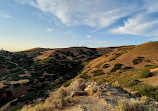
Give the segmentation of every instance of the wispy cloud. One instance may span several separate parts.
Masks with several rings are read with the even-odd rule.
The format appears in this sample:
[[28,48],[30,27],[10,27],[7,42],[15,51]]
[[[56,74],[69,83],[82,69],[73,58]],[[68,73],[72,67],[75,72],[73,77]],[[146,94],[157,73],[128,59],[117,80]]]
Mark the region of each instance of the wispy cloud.
[[140,3],[136,1],[138,0],[133,0],[133,2],[127,8],[127,3],[129,2],[122,3],[120,2],[121,0],[116,1],[116,0],[73,0],[28,0],[19,0],[23,3],[28,3],[33,6],[41,10],[41,11],[49,13],[61,20],[62,23],[68,25],[68,26],[77,25],[87,25],[93,27],[98,27],[102,28],[110,25],[120,18],[127,16],[135,12],[136,12],[137,9],[139,9],[141,8],[137,5]]
[[0,12],[0,18],[4,18],[7,19],[13,17],[11,15],[4,13]]
[[158,24],[158,10],[157,3],[158,5],[158,0],[130,0],[132,1],[124,0],[17,0],[20,2],[24,4],[29,4],[34,7],[41,10],[42,12],[50,14],[57,18],[64,24],[68,26],[85,25],[91,27],[103,28],[111,26],[111,25],[116,23],[119,21],[120,23],[115,25],[118,25],[112,29],[111,33],[124,34],[140,35],[145,36],[158,36],[158,27],[156,27]]
[[47,32],[53,32],[54,29],[52,28],[47,28]]
[[87,34],[89,35],[85,36],[88,38],[92,38],[92,35]]
[[128,34],[135,35],[150,36],[158,36],[158,27],[154,27],[157,26],[158,26],[158,21],[157,19],[153,19],[150,14],[146,14],[142,13],[144,14],[139,14],[133,17],[129,18],[128,19],[128,20],[124,22],[124,25],[119,27],[112,30],[113,33]]

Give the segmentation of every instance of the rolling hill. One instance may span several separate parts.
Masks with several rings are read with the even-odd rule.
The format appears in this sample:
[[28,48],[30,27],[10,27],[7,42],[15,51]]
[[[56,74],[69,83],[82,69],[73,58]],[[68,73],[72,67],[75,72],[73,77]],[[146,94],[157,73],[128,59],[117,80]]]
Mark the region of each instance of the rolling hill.
[[[140,96],[148,96],[148,97],[158,101],[158,87],[157,89],[158,84],[156,80],[158,76],[157,70],[158,64],[158,42],[150,42],[135,46],[126,46],[114,47],[98,48],[76,47],[62,48],[52,49],[36,48],[24,51],[14,53],[10,52],[1,53],[1,64],[2,68],[0,69],[1,73],[0,84],[0,100],[1,104],[3,110],[11,110],[26,105],[30,104],[39,103],[43,100],[45,104],[49,100],[50,92],[54,93],[58,90],[63,89],[67,90],[69,94],[73,93],[73,90],[69,90],[69,87],[76,83],[74,81],[82,79],[83,83],[86,84],[92,83],[93,84],[97,83],[97,84],[101,83],[102,85],[109,84],[112,89],[108,91],[113,94],[113,90],[120,90],[117,93],[118,97],[121,97],[125,94],[133,95],[125,98],[131,100],[135,95],[137,99],[140,99]],[[111,104],[117,107],[119,102],[116,97],[112,94],[109,101],[117,100]],[[79,95],[78,99],[86,101],[86,99],[80,95],[87,93],[90,93],[86,91],[84,92],[78,92],[80,96]],[[66,108],[69,111],[69,106],[71,109],[71,104],[63,105],[62,109]],[[108,104],[107,102],[109,98],[103,97],[107,100],[99,104],[105,105],[104,102]],[[16,66],[12,67],[8,68],[10,64],[14,64]],[[74,101],[70,101],[73,105],[78,104]],[[40,107],[38,106],[34,105],[29,108]],[[92,100],[88,95],[87,99]],[[97,99],[95,101],[101,101],[103,100]],[[87,88],[91,86],[86,85]],[[97,87],[101,87],[98,84]],[[104,91],[101,91],[103,95]],[[64,98],[68,98],[66,95]],[[84,105],[81,102],[80,105]],[[87,108],[91,108],[88,105]],[[113,104],[116,102],[118,104]]]

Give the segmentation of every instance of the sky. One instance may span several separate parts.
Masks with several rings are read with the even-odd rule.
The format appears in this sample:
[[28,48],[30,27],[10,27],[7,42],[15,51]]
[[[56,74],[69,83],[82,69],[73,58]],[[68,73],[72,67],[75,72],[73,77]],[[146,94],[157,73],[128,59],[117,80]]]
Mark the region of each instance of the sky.
[[24,50],[37,47],[50,48],[57,48],[77,46],[96,47],[121,46],[124,45],[135,45],[140,44],[151,41],[158,41],[158,0],[0,0],[0,48],[11,51],[17,51]]

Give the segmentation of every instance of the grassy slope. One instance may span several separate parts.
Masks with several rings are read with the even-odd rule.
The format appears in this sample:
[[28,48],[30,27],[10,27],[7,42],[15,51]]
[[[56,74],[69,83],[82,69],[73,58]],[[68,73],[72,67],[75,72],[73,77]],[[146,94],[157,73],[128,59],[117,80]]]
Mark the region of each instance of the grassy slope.
[[[131,89],[133,91],[139,91],[141,94],[146,95],[153,98],[158,100],[157,94],[158,90],[156,83],[154,82],[155,80],[154,78],[158,76],[150,74],[152,71],[152,69],[156,68],[158,65],[157,61],[158,57],[158,42],[150,42],[148,43],[147,43],[132,47],[121,48],[115,48],[114,51],[106,55],[104,55],[92,61],[86,66],[85,67],[81,75],[80,76],[81,78],[90,79],[97,81],[109,82],[109,83],[113,84],[117,84],[125,88]],[[149,89],[149,91],[145,90]]]

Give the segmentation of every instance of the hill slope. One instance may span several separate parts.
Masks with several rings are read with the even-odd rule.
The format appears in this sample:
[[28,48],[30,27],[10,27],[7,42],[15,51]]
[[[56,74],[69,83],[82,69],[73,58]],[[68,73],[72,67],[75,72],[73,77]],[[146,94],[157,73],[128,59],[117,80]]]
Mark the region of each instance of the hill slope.
[[[31,102],[38,103],[46,99],[46,101],[36,106],[29,106],[29,109],[23,107],[23,110],[29,110],[39,108],[39,105],[45,108],[44,103],[46,106],[49,100],[53,107],[57,107],[60,109],[60,105],[64,108],[69,111],[74,110],[76,107],[79,111],[84,109],[84,104],[88,102],[86,107],[88,111],[89,110],[96,109],[95,103],[97,102],[100,107],[103,108],[107,107],[110,111],[119,106],[119,99],[123,97],[128,101],[132,102],[132,98],[135,96],[141,96],[145,95],[158,101],[158,89],[157,85],[155,78],[157,78],[157,73],[154,71],[157,70],[158,64],[158,42],[151,42],[143,44],[136,46],[124,46],[118,47],[98,48],[76,47],[65,48],[51,49],[39,49],[37,48],[22,52],[17,56],[19,53],[10,53],[12,56],[8,58],[13,58],[17,61],[11,61],[17,64],[19,70],[12,69],[8,71],[5,75],[1,77],[0,85],[3,87],[0,93],[2,95],[1,102],[5,100],[6,103],[16,98],[18,98],[10,103],[9,110],[16,108],[23,105],[33,103]],[[80,80],[81,78],[85,85],[79,84],[85,89],[91,87],[91,83],[94,84],[101,84],[96,86],[99,87],[108,83],[111,88],[110,91],[106,86],[105,91],[101,91],[101,96],[102,95],[107,95],[100,99],[100,95],[95,96],[95,94],[91,97],[83,95],[88,93],[88,95],[93,92],[93,90],[81,92],[85,90],[79,90],[77,89],[73,91],[71,90],[71,86],[76,86],[73,81]],[[58,88],[61,89],[65,89],[69,94],[63,98],[55,97]],[[68,96],[77,91],[77,98],[72,98]],[[139,97],[135,100],[142,104]],[[55,96],[49,95],[50,91],[55,91],[51,93]],[[127,96],[132,93],[134,96]],[[63,97],[63,93],[58,96]],[[55,106],[52,104],[58,104],[59,106]],[[108,93],[113,93],[109,96]],[[83,100],[78,102],[78,99]],[[102,99],[107,100],[102,102]],[[89,106],[94,105],[94,108]],[[128,92],[128,93],[124,90],[125,88]],[[50,99],[55,98],[53,101]],[[73,108],[72,105],[76,105]],[[22,63],[27,63],[25,65]],[[56,101],[59,103],[54,103]],[[81,107],[78,109],[79,105]],[[97,94],[100,94],[98,91]],[[8,59],[9,61],[12,59]],[[126,97],[122,96],[126,95]],[[153,102],[154,104],[157,102]]]

